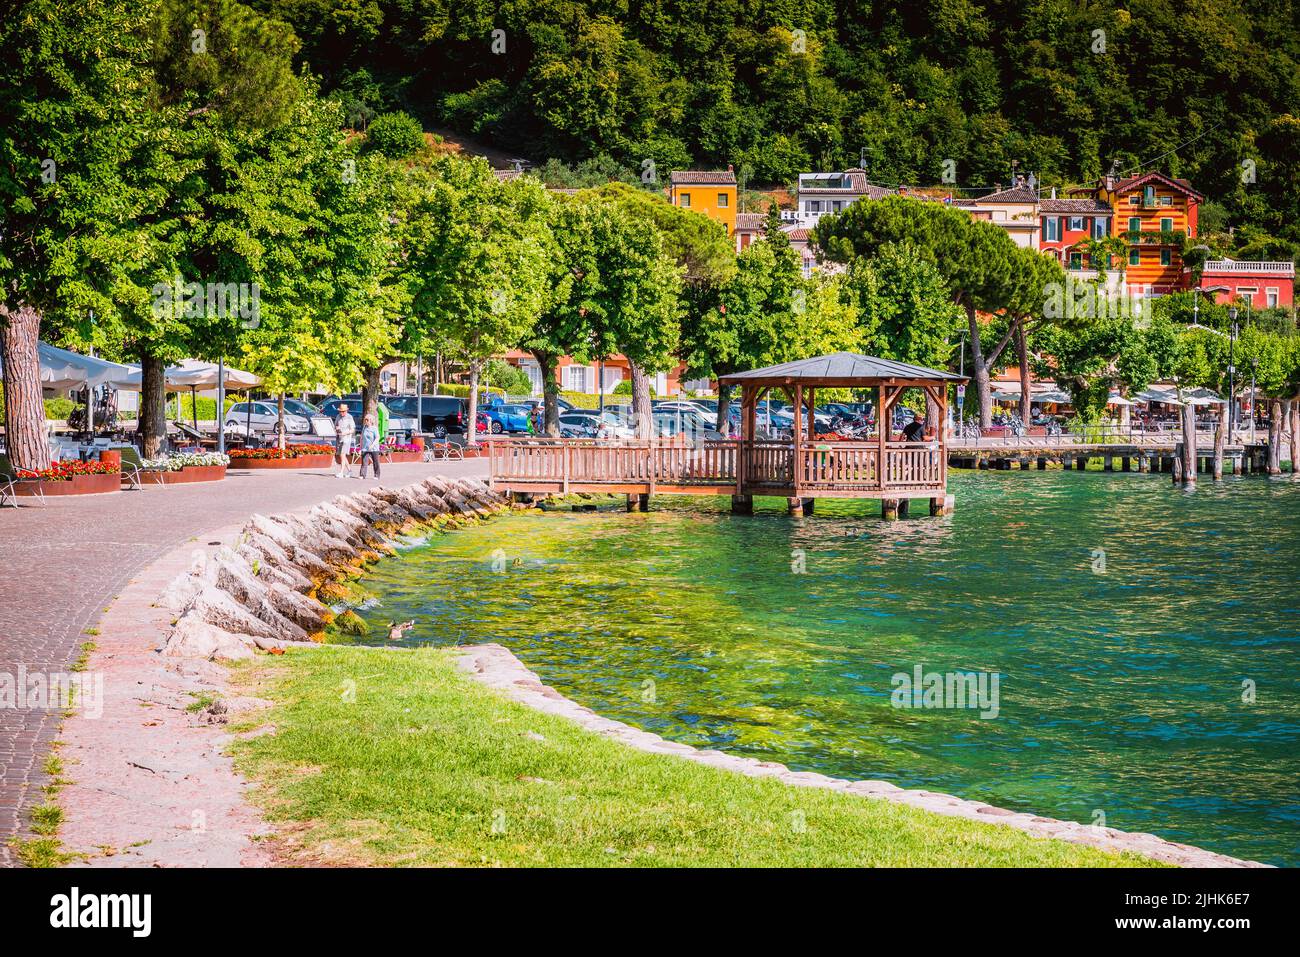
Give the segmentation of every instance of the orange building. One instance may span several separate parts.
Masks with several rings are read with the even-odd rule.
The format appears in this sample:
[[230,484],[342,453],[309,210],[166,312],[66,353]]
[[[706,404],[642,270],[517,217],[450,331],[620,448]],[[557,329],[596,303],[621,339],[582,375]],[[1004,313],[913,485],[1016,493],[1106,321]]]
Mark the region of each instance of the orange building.
[[1131,292],[1142,290],[1155,294],[1164,294],[1188,288],[1188,278],[1184,271],[1182,253],[1184,237],[1196,238],[1199,203],[1205,198],[1185,180],[1176,179],[1154,171],[1124,178],[1105,176],[1094,192],[1094,196],[1112,209],[1112,235],[1124,238],[1130,244],[1125,280]]
[[734,171],[730,167],[725,171],[671,171],[669,181],[669,199],[673,205],[698,212],[722,224],[728,237],[735,236],[738,195]]

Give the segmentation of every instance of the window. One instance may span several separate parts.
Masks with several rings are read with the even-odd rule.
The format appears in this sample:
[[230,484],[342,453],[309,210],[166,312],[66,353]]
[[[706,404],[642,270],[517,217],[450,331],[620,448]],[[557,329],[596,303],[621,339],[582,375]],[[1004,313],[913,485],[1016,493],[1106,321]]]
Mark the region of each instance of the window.
[[1107,234],[1108,222],[1106,217],[1096,217],[1093,222],[1093,228],[1092,232],[1093,238],[1098,240],[1106,238]]
[[1156,200],[1155,187],[1149,185],[1144,187],[1143,192],[1143,205],[1148,206],[1155,206]]
[[1128,223],[1128,231],[1131,233],[1137,233],[1141,232],[1141,217],[1130,217]]
[[1257,287],[1242,287],[1238,286],[1236,290],[1237,296],[1251,304],[1254,304],[1254,298],[1258,291]]
[[1162,266],[1168,266],[1172,264],[1172,251],[1168,249],[1162,249],[1160,252],[1160,262]]
[[1070,217],[1068,228],[1072,231],[1082,231],[1084,228],[1084,217]]
[[563,368],[563,377],[566,390],[583,393],[590,393],[589,382],[590,367],[582,365],[570,365]]
[[1141,259],[1140,254],[1140,250],[1133,248],[1129,250],[1128,258],[1129,264],[1135,266],[1140,265]]
[[1173,218],[1160,218],[1160,231],[1163,233],[1169,233],[1173,231]]
[[1268,288],[1266,291],[1266,304],[1267,308],[1276,308],[1279,304],[1279,292],[1277,288]]
[[821,213],[821,201],[817,200],[808,200],[806,207],[806,211],[812,213]]
[[690,200],[691,198],[689,193],[684,192],[680,194],[679,206],[683,208],[690,208],[691,204]]
[[727,208],[729,205],[729,195],[724,192],[722,193],[718,193],[718,200],[717,204],[719,208]]
[[1161,196],[1159,201],[1161,206],[1168,206],[1172,205],[1172,196]]
[[1060,240],[1060,217],[1047,216],[1043,218],[1043,223],[1044,241],[1051,242],[1055,242]]
[[1070,253],[1069,266],[1070,270],[1078,270],[1082,268],[1082,253],[1078,252],[1074,252]]
[[1135,194],[1129,197],[1128,202],[1129,206],[1135,206],[1139,205],[1140,200],[1138,196]]

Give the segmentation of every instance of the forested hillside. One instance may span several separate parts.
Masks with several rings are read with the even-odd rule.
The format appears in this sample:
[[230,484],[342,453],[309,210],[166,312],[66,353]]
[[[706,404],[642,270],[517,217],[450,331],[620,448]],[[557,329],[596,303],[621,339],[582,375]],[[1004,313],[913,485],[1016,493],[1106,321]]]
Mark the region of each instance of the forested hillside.
[[1295,0],[1103,0],[1099,2],[964,0],[762,0],[503,0],[257,0],[255,5],[293,24],[311,68],[344,93],[355,123],[397,106],[432,124],[444,124],[534,159],[610,157],[629,169],[732,163],[755,184],[788,183],[799,171],[863,164],[877,182],[939,183],[945,160],[954,160],[957,183],[972,190],[1008,182],[1013,165],[1052,186],[1091,180],[1117,160],[1122,169],[1149,162],[1192,182],[1223,208],[1211,208],[1207,228],[1251,227],[1235,241],[1290,252],[1300,241],[1300,43]]

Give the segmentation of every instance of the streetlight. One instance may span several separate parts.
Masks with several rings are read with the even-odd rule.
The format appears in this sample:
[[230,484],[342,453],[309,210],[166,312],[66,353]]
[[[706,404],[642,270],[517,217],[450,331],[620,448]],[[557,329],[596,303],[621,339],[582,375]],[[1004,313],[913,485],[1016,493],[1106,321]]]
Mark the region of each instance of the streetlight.
[[1256,377],[1258,362],[1258,358],[1252,357],[1251,362],[1252,371],[1251,382],[1251,394],[1250,398],[1251,406],[1251,444],[1254,445],[1256,440],[1256,411],[1255,407],[1256,385]]

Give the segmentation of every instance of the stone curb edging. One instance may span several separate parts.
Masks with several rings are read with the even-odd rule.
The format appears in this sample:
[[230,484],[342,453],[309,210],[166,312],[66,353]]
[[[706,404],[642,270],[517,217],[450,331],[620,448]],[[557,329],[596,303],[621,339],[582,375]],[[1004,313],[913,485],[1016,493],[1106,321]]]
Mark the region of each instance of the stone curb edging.
[[812,772],[792,771],[783,764],[692,747],[602,716],[548,686],[506,647],[494,643],[460,648],[459,667],[479,683],[505,693],[511,699],[545,713],[568,718],[585,728],[646,752],[673,755],[705,765],[754,777],[772,777],[791,785],[821,788],[903,804],[939,814],[1013,827],[1040,838],[1053,838],[1113,852],[1127,851],[1182,867],[1251,868],[1268,866],[1169,841],[1155,835],[1087,825],[1018,812],[931,791],[903,789],[889,782],[876,780],[850,781]]

